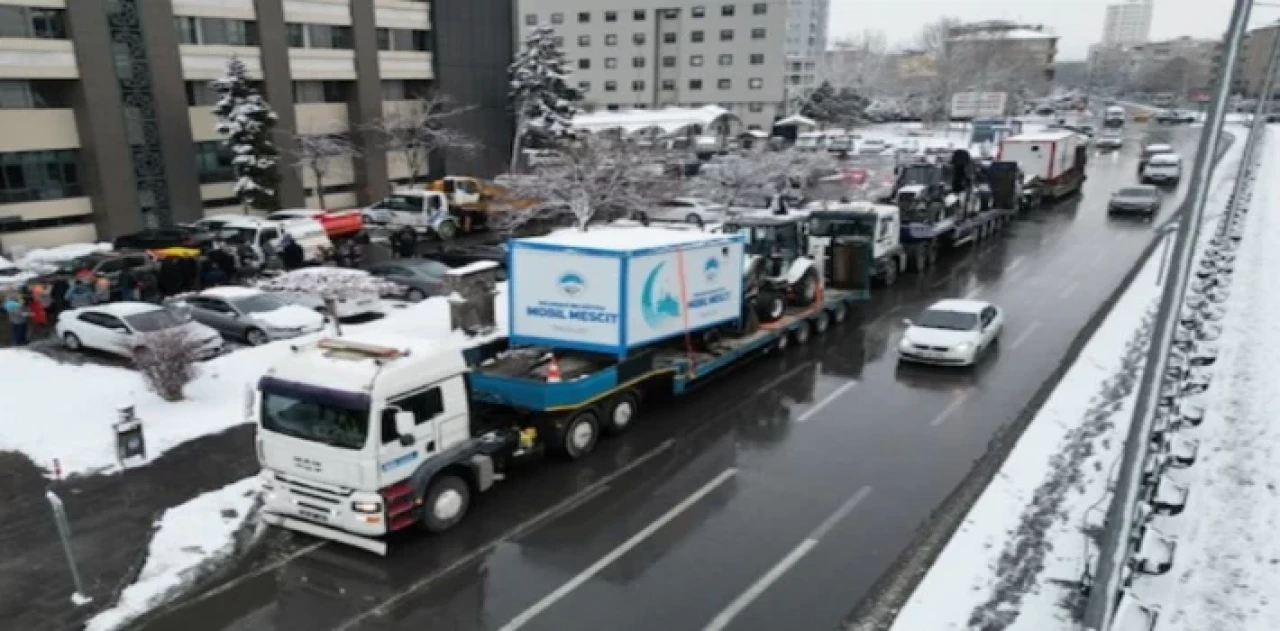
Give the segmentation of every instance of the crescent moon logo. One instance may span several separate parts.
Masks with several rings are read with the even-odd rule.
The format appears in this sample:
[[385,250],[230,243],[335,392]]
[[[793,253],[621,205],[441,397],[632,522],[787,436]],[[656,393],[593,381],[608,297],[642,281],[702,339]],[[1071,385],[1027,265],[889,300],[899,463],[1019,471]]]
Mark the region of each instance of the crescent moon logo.
[[665,262],[660,262],[650,271],[643,284],[640,299],[641,313],[646,323],[650,328],[658,329],[668,322],[680,316],[680,304],[671,287],[667,284],[668,279],[664,273],[666,266]]

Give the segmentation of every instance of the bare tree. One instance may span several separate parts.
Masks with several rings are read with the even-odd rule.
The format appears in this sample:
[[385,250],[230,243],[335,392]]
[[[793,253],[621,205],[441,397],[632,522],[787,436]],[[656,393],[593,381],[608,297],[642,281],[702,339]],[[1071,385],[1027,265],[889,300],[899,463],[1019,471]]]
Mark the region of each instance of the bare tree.
[[788,152],[769,152],[737,156],[717,163],[717,168],[694,181],[691,188],[694,193],[726,206],[757,205],[752,202],[770,201],[776,196],[802,192],[815,183],[819,178],[836,171],[838,162],[826,152],[809,153],[792,151]]
[[473,106],[458,106],[448,95],[434,94],[416,98],[411,104],[396,109],[389,115],[372,123],[374,131],[382,137],[388,151],[402,159],[409,170],[412,181],[416,182],[428,173],[431,158],[435,152],[443,150],[470,152],[478,150],[480,146],[476,140],[451,126],[457,116],[473,109]]
[[534,175],[510,180],[510,194],[514,197],[539,200],[539,204],[523,210],[513,210],[506,215],[505,226],[510,229],[531,221],[553,219],[563,216],[572,217],[575,227],[585,231],[591,222],[604,222],[628,216],[657,199],[674,192],[671,183],[653,171],[659,166],[647,159],[647,154],[626,143],[613,143],[597,138],[587,138],[562,151],[563,161]]
[[146,334],[142,339],[142,346],[134,352],[134,362],[146,385],[165,401],[174,402],[184,399],[184,389],[197,375],[196,361],[201,344],[189,331],[181,326]]
[[945,18],[924,27],[917,38],[917,48],[934,59],[934,73],[923,94],[927,115],[932,118],[944,118],[948,115],[952,96],[961,92],[1006,92],[1015,103],[1043,90],[1047,85],[1044,62],[1048,55],[1034,55],[1028,40],[1004,36],[998,33],[954,37],[953,31],[959,22],[953,18]]
[[318,208],[325,208],[324,187],[325,179],[342,160],[357,157],[360,153],[358,149],[349,139],[345,133],[334,132],[315,134],[296,134],[294,140],[294,165],[310,172],[314,179]]
[[823,69],[823,77],[836,88],[849,88],[868,98],[884,96],[891,91],[895,70],[890,53],[886,35],[883,31],[868,29],[854,36],[838,39],[828,53]]

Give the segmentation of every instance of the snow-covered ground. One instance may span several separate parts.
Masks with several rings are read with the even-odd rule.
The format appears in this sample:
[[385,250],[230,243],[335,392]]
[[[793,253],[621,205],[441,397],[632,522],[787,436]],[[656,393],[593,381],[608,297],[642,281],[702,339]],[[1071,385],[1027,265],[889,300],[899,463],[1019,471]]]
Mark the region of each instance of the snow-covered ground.
[[[315,335],[236,351],[201,364],[198,378],[186,388],[186,401],[169,404],[147,390],[139,374],[130,369],[98,365],[68,365],[27,349],[0,349],[0,400],[6,401],[5,422],[0,430],[0,449],[25,452],[37,465],[51,471],[56,458],[65,475],[109,471],[117,467],[113,426],[119,408],[132,405],[143,422],[148,458],[154,459],[175,446],[201,436],[216,433],[244,422],[243,404],[246,386],[256,381],[271,364],[290,351],[290,346],[316,339]],[[465,338],[451,331],[448,301],[435,298],[401,309],[390,309],[384,318],[364,324],[343,326],[343,331],[363,331],[403,335],[440,341]],[[505,328],[506,308],[496,309],[500,330]],[[503,284],[495,300],[505,300]]]
[[156,524],[157,529],[150,543],[145,563],[136,581],[124,590],[113,607],[99,613],[86,624],[85,631],[108,631],[120,628],[136,617],[163,603],[179,589],[196,579],[201,571],[207,570],[208,561],[224,557],[235,549],[237,536],[258,500],[259,478],[252,477],[197,497],[164,513]]
[[1210,389],[1203,396],[1206,410],[1201,425],[1178,432],[1200,442],[1199,457],[1192,467],[1176,471],[1178,481],[1189,486],[1186,510],[1178,516],[1156,517],[1152,527],[1177,540],[1171,572],[1159,577],[1137,576],[1133,589],[1140,601],[1163,608],[1158,621],[1161,631],[1196,631],[1218,629],[1271,631],[1280,628],[1280,541],[1273,536],[1275,525],[1280,523],[1280,423],[1280,374],[1274,350],[1280,343],[1280,294],[1275,281],[1280,259],[1280,127],[1270,127],[1237,256]]
[[[1001,469],[899,613],[892,631],[936,631],[980,628],[1007,631],[1076,631],[1079,627],[1071,606],[1093,544],[1091,537],[1104,518],[1108,480],[1114,474],[1131,416],[1159,293],[1161,251],[1157,249],[1028,427]],[[1213,218],[1225,206],[1244,143],[1234,142],[1215,171],[1206,212],[1206,225],[1213,225]],[[1213,234],[1209,230],[1202,232],[1201,248]],[[1170,247],[1170,238],[1158,248]]]

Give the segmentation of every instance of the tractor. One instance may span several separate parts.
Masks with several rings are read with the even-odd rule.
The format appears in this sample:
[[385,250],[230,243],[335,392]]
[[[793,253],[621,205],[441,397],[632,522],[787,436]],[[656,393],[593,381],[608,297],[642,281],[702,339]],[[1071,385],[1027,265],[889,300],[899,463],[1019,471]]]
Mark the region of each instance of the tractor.
[[723,232],[741,234],[745,240],[745,255],[744,270],[747,306],[754,309],[760,322],[767,323],[782,319],[788,306],[808,307],[820,299],[822,279],[813,259],[809,257],[807,217],[800,214],[782,214],[775,211],[751,211],[735,217],[724,224]]

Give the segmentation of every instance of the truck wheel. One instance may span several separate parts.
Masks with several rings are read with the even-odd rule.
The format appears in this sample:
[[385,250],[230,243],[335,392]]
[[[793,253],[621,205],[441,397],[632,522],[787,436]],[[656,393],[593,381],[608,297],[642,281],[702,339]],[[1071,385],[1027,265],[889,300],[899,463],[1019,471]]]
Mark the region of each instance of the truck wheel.
[[825,333],[829,327],[831,319],[830,314],[824,311],[813,320],[813,332],[817,335],[821,335]]
[[609,435],[619,435],[626,432],[632,426],[639,415],[639,397],[629,391],[616,395],[606,407],[606,411],[603,421],[605,433]]
[[758,308],[758,312],[761,322],[766,323],[774,322],[782,318],[785,313],[785,301],[781,295],[776,292],[770,291],[762,291],[759,296]]
[[898,274],[898,266],[896,261],[892,261],[885,268],[881,278],[882,285],[887,288],[893,286],[896,282]]
[[436,227],[436,233],[442,242],[454,239],[457,235],[458,229],[456,222],[449,220],[447,221],[443,221],[440,225]]
[[588,410],[584,410],[576,413],[566,424],[561,434],[561,453],[569,459],[578,460],[590,454],[598,441],[599,431],[599,423],[595,412]]
[[848,306],[842,303],[837,305],[833,311],[832,319],[836,324],[842,323],[847,319],[848,313]]
[[792,335],[796,344],[802,346],[808,342],[811,332],[809,322],[802,322],[793,330]]
[[805,272],[798,284],[797,301],[800,306],[807,306],[811,305],[817,300],[818,292],[818,282],[816,272],[812,269]]
[[465,481],[454,475],[442,475],[432,482],[424,498],[421,522],[423,529],[436,534],[445,532],[459,523],[465,516],[469,508],[472,491]]
[[932,269],[936,267],[939,254],[939,250],[936,243],[930,243],[927,247],[927,265],[928,269]]

